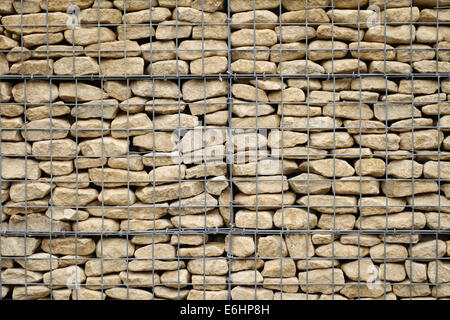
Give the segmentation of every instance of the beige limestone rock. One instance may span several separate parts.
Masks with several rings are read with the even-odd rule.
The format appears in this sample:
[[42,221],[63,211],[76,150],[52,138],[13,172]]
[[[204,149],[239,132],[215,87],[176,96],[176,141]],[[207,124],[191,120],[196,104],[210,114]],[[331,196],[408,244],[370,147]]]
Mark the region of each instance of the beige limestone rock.
[[326,177],[344,177],[353,175],[355,171],[354,168],[349,165],[346,161],[339,159],[324,159],[320,160],[316,160],[310,161],[309,165],[310,171]]
[[402,262],[408,255],[407,249],[404,246],[396,244],[384,244],[382,243],[377,245],[370,248],[370,256],[374,262]]
[[356,198],[351,196],[344,196],[322,195],[310,195],[308,196],[304,196],[297,200],[297,203],[310,207],[314,210],[318,211],[322,213],[326,213],[330,214],[334,212],[342,214],[343,213],[356,213],[357,211]]
[[238,228],[261,229],[271,229],[273,226],[273,212],[269,211],[260,211],[256,212],[251,210],[240,210],[236,213],[235,220],[236,225]]
[[[12,93],[15,102],[21,103],[25,102],[29,103],[46,103],[51,101],[55,101],[58,97],[58,87],[54,84],[50,84],[49,82],[42,80],[27,81],[25,89],[25,83],[19,83],[15,85],[12,89]],[[26,97],[25,95],[26,90]]]
[[320,39],[331,39],[356,42],[354,41],[360,41],[362,48],[363,44],[362,40],[364,39],[365,30],[356,30],[352,28],[336,25],[333,26],[328,24],[322,24],[317,27],[317,37]]
[[[298,275],[299,283],[302,291],[306,291],[309,293],[319,293],[330,294],[343,288],[345,283],[344,274],[341,269],[334,268],[336,269],[327,269],[313,270],[306,272],[300,272]],[[333,285],[329,284],[333,283]]]
[[404,212],[389,214],[386,219],[386,215],[378,215],[366,216],[359,218],[356,225],[359,229],[360,225],[362,230],[375,230],[386,229],[409,230],[413,228],[416,229],[423,229],[426,221],[423,213],[415,211],[414,214],[410,212]]
[[39,163],[37,161],[30,159],[19,158],[15,158],[3,157],[2,162],[1,175],[3,179],[30,179],[32,180],[39,179],[41,175],[41,171],[39,167]]
[[282,74],[321,74],[325,73],[324,67],[319,64],[309,60],[295,60],[291,61],[287,61],[278,65],[277,73]]
[[290,179],[289,180],[289,185],[296,193],[301,194],[326,194],[331,188],[331,181],[327,180],[323,176],[312,173],[303,173],[299,175]]
[[311,228],[311,229],[315,227],[317,223],[317,217],[313,213],[309,213],[301,208],[284,208],[286,209],[276,210],[274,217],[274,223],[278,228],[293,229],[306,229]]
[[[445,255],[446,251],[446,245],[444,241],[440,240],[427,240],[429,241],[424,241],[413,245],[409,250],[411,257],[420,260],[425,261],[439,258]],[[428,275],[430,278],[430,270]]]
[[237,12],[248,11],[256,9],[273,9],[278,7],[279,5],[279,1],[277,0],[255,0],[255,3],[251,0],[231,0],[229,5],[230,7],[231,12]]
[[262,176],[264,177],[252,178],[236,178],[233,182],[237,187],[240,191],[246,194],[274,193],[278,193],[289,190],[288,183],[286,177],[282,176]]
[[33,254],[37,250],[41,243],[40,239],[28,237],[24,238],[25,237],[1,237],[1,252],[2,256],[29,256]]
[[60,75],[69,75],[73,74],[80,75],[99,74],[99,67],[97,62],[93,58],[89,57],[64,57],[54,62],[54,73]]

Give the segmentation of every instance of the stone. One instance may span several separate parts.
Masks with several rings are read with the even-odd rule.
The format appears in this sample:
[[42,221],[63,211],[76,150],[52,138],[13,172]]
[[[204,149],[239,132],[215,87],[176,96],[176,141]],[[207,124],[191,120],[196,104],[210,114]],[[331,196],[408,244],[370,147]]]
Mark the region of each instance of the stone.
[[77,239],[69,237],[65,238],[52,238],[51,243],[51,251],[50,248],[50,240],[46,238],[42,240],[41,249],[45,252],[50,253],[56,255],[74,255],[78,254],[84,256],[89,255],[94,252],[96,247],[95,243],[92,239],[88,238],[82,238],[78,237]]
[[311,228],[311,229],[315,227],[317,223],[317,217],[313,213],[309,213],[303,209],[297,208],[286,208],[283,210],[277,210],[273,218],[275,226],[279,228],[292,229],[306,229]]
[[355,141],[363,147],[367,147],[376,150],[384,151],[385,150],[398,150],[401,139],[398,135],[394,134],[387,134],[387,136],[383,134],[365,134],[363,135],[353,135]]
[[273,225],[273,212],[269,211],[262,211],[258,210],[258,212],[253,211],[249,210],[239,210],[236,214],[235,219],[235,223],[238,228],[259,229],[272,229]]
[[[281,38],[281,42],[288,43],[301,41],[307,39],[314,39],[316,36],[316,31],[313,27],[298,26],[286,25],[281,26],[276,26],[275,31],[279,41]],[[321,28],[319,27],[317,31]]]
[[106,75],[140,75],[144,74],[144,60],[140,57],[129,57],[125,59],[104,59],[100,66],[101,74]]
[[[418,179],[422,174],[424,167],[425,166],[415,161],[403,160],[395,160],[390,162],[389,162],[387,170],[388,174],[396,178],[405,179],[409,179],[413,176]],[[430,161],[426,163],[431,163]]]
[[[12,93],[15,102],[21,103],[25,102],[35,104],[42,103],[46,103],[54,101],[58,98],[58,87],[54,84],[50,84],[49,82],[42,80],[26,81],[26,89],[24,83],[19,83],[15,85],[12,89]],[[24,94],[26,90],[26,95]],[[26,101],[24,100],[26,96]]]
[[[333,39],[354,42],[359,40],[362,48],[363,45],[362,39],[364,38],[365,30],[356,30],[350,27],[347,27],[336,25],[333,26],[328,24],[324,24],[317,27],[317,37],[320,39]],[[363,60],[362,56],[361,57]]]
[[227,95],[228,87],[227,82],[218,80],[210,80],[206,81],[206,85],[204,88],[202,80],[189,80],[182,85],[183,97],[184,101],[190,102],[210,98]]
[[24,285],[27,283],[34,283],[41,282],[42,280],[42,273],[30,271],[24,269],[18,268],[9,268],[2,271],[2,282],[7,285],[8,284],[20,284]]
[[[70,19],[70,15],[66,13],[56,12],[52,12],[48,13],[37,13],[22,15],[11,15],[2,17],[2,24],[6,30],[10,31],[17,34],[21,34],[21,32],[24,34],[39,33],[39,32],[43,33],[47,32],[51,33],[65,30],[69,28],[66,23]],[[26,26],[21,28],[20,25],[21,23]]]
[[346,161],[339,159],[324,159],[320,160],[314,160],[309,162],[309,167],[311,171],[317,174],[327,177],[344,177],[353,175],[355,171],[354,168],[349,165]]
[[115,139],[111,137],[104,137],[102,138],[86,140],[80,143],[79,146],[81,153],[85,156],[116,156],[123,155],[127,154],[128,150],[128,144],[126,140],[119,139]]
[[39,167],[39,163],[36,161],[31,159],[2,157],[2,162],[1,175],[3,179],[27,179],[34,180],[39,179],[41,175],[41,171]]
[[251,195],[237,194],[235,198],[235,203],[246,208],[250,210],[255,210],[259,207],[263,207],[267,210],[274,209],[283,206],[288,205],[292,205],[295,201],[295,194],[290,192],[286,192],[283,194],[262,194],[257,196],[255,195]]
[[432,192],[437,192],[438,188],[437,183],[433,181],[414,181],[414,184],[410,181],[390,180],[386,182],[383,181],[381,185],[382,187],[383,193],[390,197],[401,197],[410,196],[414,194],[418,194]]
[[71,266],[63,268],[59,268],[46,273],[43,276],[43,282],[47,284],[51,283],[53,287],[74,286],[85,282],[86,278],[85,274],[82,268],[78,266]]
[[152,293],[149,292],[144,290],[139,289],[127,288],[123,288],[115,287],[117,288],[112,288],[105,290],[105,294],[109,297],[114,299],[123,300],[151,300],[153,297]]
[[320,148],[347,148],[353,146],[354,141],[352,137],[348,133],[344,132],[334,132],[336,133],[328,132],[321,132],[317,133],[310,133],[310,146]]
[[283,278],[294,277],[296,274],[296,268],[294,260],[285,258],[286,259],[282,259],[270,260],[264,262],[264,268],[261,273],[263,277],[274,277]]
[[168,287],[175,288],[185,288],[190,282],[190,276],[189,272],[185,269],[178,269],[180,270],[172,271],[168,271],[164,272],[161,276],[161,283]]
[[380,159],[374,158],[371,158],[367,159],[361,159],[356,161],[354,166],[356,174],[356,175],[361,176],[368,176],[381,177],[385,175],[386,166],[384,161]]
[[[373,42],[366,42],[362,41],[360,42],[354,42],[350,43],[349,47],[351,55],[355,58],[359,58],[365,60],[379,61],[390,60],[394,60],[396,56],[396,52],[392,46],[388,44]],[[401,62],[406,62],[405,60]]]
[[[439,258],[444,256],[446,252],[446,245],[444,241],[440,240],[428,240],[430,241],[425,241],[415,244],[409,249],[411,257],[420,260],[425,261]],[[428,273],[429,277],[431,275]],[[430,277],[430,281],[432,281],[431,279]]]
[[427,226],[431,229],[436,230],[440,229],[442,230],[446,230],[450,228],[449,222],[449,218],[450,218],[449,214],[441,212],[442,213],[432,212],[428,212],[426,213],[425,213],[427,224]]
[[297,203],[310,207],[314,210],[323,213],[329,213],[329,214],[334,212],[339,213],[357,213],[356,198],[351,196],[344,196],[322,195],[310,195],[308,196],[304,196],[297,200]]
[[[364,40],[370,42],[385,42],[389,44],[408,44],[414,41],[416,33],[416,28],[413,26],[404,25],[394,26],[389,25],[385,27],[381,25],[369,27],[365,34]],[[384,38],[386,33],[386,39]]]
[[379,182],[375,179],[368,177],[348,177],[346,178],[342,178],[333,185],[333,189],[336,194],[353,195],[379,195]]
[[277,73],[282,74],[313,74],[311,75],[320,74],[324,74],[326,70],[322,66],[312,61],[308,60],[294,60],[292,61],[287,61],[283,63],[280,63],[277,69]]
[[263,288],[255,288],[239,286],[235,286],[231,291],[231,296],[232,300],[272,300],[274,295],[272,290],[270,290]]
[[279,176],[264,176],[257,178],[258,183],[256,183],[256,179],[246,178],[242,179],[242,181],[238,178],[233,181],[233,182],[240,191],[246,194],[274,193],[278,193],[289,190],[287,179],[285,177]]
[[50,292],[50,289],[46,287],[42,286],[31,286],[27,287],[14,287],[13,290],[12,296],[13,300],[36,300],[44,298],[48,296]]
[[74,74],[78,75],[99,74],[99,67],[97,62],[93,58],[89,57],[64,57],[54,62],[54,73],[60,75],[68,75]]
[[432,130],[414,130],[414,142],[413,139],[413,132],[408,132],[400,133],[400,149],[404,150],[408,150],[415,149],[424,150],[437,149],[443,140],[443,135],[441,131],[430,129]]
[[[365,77],[361,79],[356,79],[352,80],[351,85],[351,90],[360,91],[360,90],[367,91],[373,91],[383,93],[388,92],[392,93],[396,93],[399,89],[397,84],[393,81],[380,78],[376,77]],[[402,83],[402,79],[400,83]]]
[[327,15],[327,14],[323,9],[319,8],[312,8],[314,9],[300,10],[290,12],[286,12],[281,15],[281,21],[289,23],[303,23],[307,21],[311,23],[326,23],[331,22]]
[[342,264],[341,268],[345,275],[350,279],[354,281],[358,281],[367,282],[372,281],[377,278],[379,272],[377,267],[373,263],[370,259],[361,259],[363,260],[354,261]]
[[256,9],[273,9],[278,7],[279,5],[279,1],[275,0],[255,0],[255,3],[251,0],[231,0],[229,5],[230,7],[231,12],[237,12],[248,11]]
[[[157,40],[168,40],[185,38],[189,38],[192,32],[192,25],[185,25],[176,27],[176,20],[167,20],[158,24],[158,26],[156,29],[155,36]],[[145,38],[149,39],[149,35]],[[148,29],[148,26],[145,27]]]
[[25,237],[13,237],[7,236],[9,237],[1,237],[1,256],[18,256],[16,257],[24,256],[29,256],[33,254],[37,250],[41,243],[40,239],[28,237],[24,238]]
[[424,214],[420,212],[415,211],[414,213],[408,212],[404,212],[389,214],[386,219],[386,215],[378,215],[366,216],[362,217],[356,222],[356,226],[361,228],[363,230],[377,230],[384,229],[409,230],[413,228],[416,229],[423,229],[425,225],[426,221]]
[[279,236],[273,235],[269,235],[271,236],[260,237],[258,240],[257,252],[259,257],[266,258],[286,257],[288,254],[287,248],[284,239]]
[[416,262],[408,260],[406,260],[405,263],[405,270],[408,277],[412,282],[426,282],[427,278],[427,268],[426,264]]
[[409,64],[395,61],[374,61],[370,63],[369,72],[372,73],[380,73],[385,74],[383,73],[401,74],[410,73],[411,71],[411,67]]
[[116,40],[116,35],[111,29],[104,27],[84,27],[82,28],[75,28],[72,30],[66,30],[64,33],[64,37],[66,41],[73,45],[87,46],[91,44],[95,44],[101,42],[107,42]]
[[256,23],[256,29],[273,29],[278,20],[278,16],[272,12],[268,10],[253,10],[255,11],[250,11],[238,13],[233,14],[231,18],[231,23],[233,28],[238,29],[253,27],[253,24]]
[[374,262],[378,263],[391,262],[401,262],[405,260],[408,256],[407,250],[404,246],[396,244],[385,244],[381,243],[377,245],[370,248],[370,256]]
[[157,6],[158,2],[157,1],[153,2],[149,2],[141,0],[127,0],[129,1],[121,0],[115,0],[113,1],[115,8],[116,6],[119,10],[126,11],[134,11],[147,9],[151,8],[153,11],[154,8],[151,7],[153,7]]
[[326,194],[331,188],[331,181],[327,180],[323,176],[312,173],[303,173],[299,175],[290,179],[289,180],[289,185],[296,193],[301,194]]
[[373,119],[373,112],[367,104],[363,104],[359,105],[360,104],[346,103],[340,103],[336,105],[327,104],[329,105],[324,106],[323,111],[323,115],[332,117],[332,116],[349,119],[360,120],[358,119],[364,120]]
[[302,259],[309,258],[314,256],[314,247],[311,241],[311,237],[309,236],[298,234],[286,235],[286,243],[288,251],[290,257],[296,259]]
[[94,200],[98,198],[98,191],[95,189],[88,189],[90,188],[75,190],[77,189],[72,189],[61,187],[56,187],[53,192],[52,197],[52,204],[58,206],[65,206],[86,205]]
[[194,197],[171,203],[169,209],[169,213],[173,215],[179,215],[194,214],[205,213],[206,211],[210,211],[217,206],[217,200],[212,196],[208,194],[203,193]]
[[359,203],[361,215],[364,216],[376,215],[381,214],[394,213],[403,211],[406,203],[403,199],[389,198],[378,196],[380,197],[368,197],[360,198]]
[[371,285],[363,284],[346,285],[339,293],[350,299],[357,299],[365,297],[374,299],[375,298],[379,298],[384,299],[384,295],[388,295],[392,290],[391,284],[377,283],[372,283]]
[[[338,41],[318,40],[314,40],[309,44],[308,49],[308,55],[309,59],[313,61],[324,60],[339,59],[345,57],[347,54],[348,45],[344,42]],[[337,63],[337,61],[334,62]]]
[[309,295],[309,293],[319,293],[330,294],[340,290],[343,288],[345,283],[344,274],[341,269],[327,269],[313,270],[306,272],[300,272],[298,275],[299,283],[302,291],[307,291]]
[[319,221],[317,226],[321,229],[328,230],[335,230],[333,229],[342,230],[350,230],[354,227],[356,219],[354,215],[350,214],[340,214],[336,216],[329,214],[322,214],[320,217]]
[[414,83],[410,80],[400,80],[400,84],[399,87],[398,92],[404,94],[409,94],[413,93],[416,94],[434,94],[438,89],[438,85],[436,81],[431,80],[415,79]]
[[65,208],[52,208],[52,207],[48,209],[47,210],[45,215],[53,220],[74,221],[82,221],[86,220],[89,216],[89,213],[85,211],[81,210],[77,210]]
[[242,285],[253,285],[256,283],[262,283],[263,281],[263,277],[259,271],[254,271],[248,270],[250,271],[241,271],[233,273],[231,275],[230,279],[232,283]]

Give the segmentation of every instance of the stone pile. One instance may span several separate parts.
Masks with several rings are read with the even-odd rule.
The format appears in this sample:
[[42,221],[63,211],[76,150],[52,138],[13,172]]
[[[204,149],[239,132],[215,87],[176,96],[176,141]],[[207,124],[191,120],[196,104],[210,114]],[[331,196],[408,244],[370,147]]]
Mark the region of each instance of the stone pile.
[[[450,295],[450,145],[450,55],[450,9],[435,9],[435,5],[450,6],[448,0],[338,0],[126,0],[8,0],[0,2],[0,74],[1,194],[0,282],[2,299],[192,299],[448,299]],[[81,10],[75,20],[67,10],[73,3]]]

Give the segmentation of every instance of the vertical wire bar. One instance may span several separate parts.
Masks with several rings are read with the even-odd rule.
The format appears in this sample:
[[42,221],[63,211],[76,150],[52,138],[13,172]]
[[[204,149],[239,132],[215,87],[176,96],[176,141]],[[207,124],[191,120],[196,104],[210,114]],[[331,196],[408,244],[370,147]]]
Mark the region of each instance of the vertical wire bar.
[[[253,63],[254,67],[253,71],[253,75],[255,79],[255,125],[256,143],[257,147],[259,142],[258,135],[258,99],[258,89],[259,85],[258,81],[258,77],[256,74],[256,62],[257,52],[256,45],[257,47],[256,24],[256,0],[253,0],[253,45],[253,52],[254,56]],[[254,237],[255,244],[256,243],[259,226],[258,219],[259,212],[258,197],[259,192],[258,189],[258,156],[256,156],[255,181],[256,194],[255,197],[255,213],[256,229]],[[255,253],[254,258],[254,286],[255,290],[254,295],[254,299],[257,300],[257,294],[258,290],[257,283],[257,258]]]
[[336,122],[336,83],[334,55],[334,40],[335,36],[334,11],[334,0],[331,0],[331,6],[333,21],[331,28],[332,35],[331,36],[331,47],[332,45],[331,54],[332,69],[333,92],[333,151],[333,178],[332,182],[333,198],[333,224],[332,247],[332,271],[331,275],[332,283],[332,300],[336,299],[335,298],[335,283],[334,270],[335,272],[334,262],[336,258],[335,255],[335,234],[337,230],[336,227]]
[[[360,66],[361,68],[360,44],[361,40],[361,23],[360,14],[361,10],[360,3],[358,0],[357,31],[357,65],[359,84],[359,139],[360,143],[359,148],[359,202],[360,204],[363,197],[362,192],[362,129],[362,80],[360,75],[361,73]],[[357,282],[358,295],[357,297],[359,301],[361,298],[361,233],[358,233],[358,284]],[[362,213],[361,207],[359,207],[360,225],[359,230],[362,231]]]
[[[204,163],[203,171],[204,171],[203,183],[204,189],[204,228],[202,236],[203,248],[203,254],[204,258],[203,263],[203,297],[206,301],[206,247],[207,221],[207,211],[208,213],[207,204],[207,167],[208,163],[207,154],[207,123],[206,102],[207,96],[206,83],[207,85],[205,74],[205,46],[204,31],[205,27],[204,6],[204,1],[202,1],[201,12],[201,28],[202,32],[201,39],[201,48],[202,70],[204,96],[203,97],[203,129],[200,128],[203,150],[203,159],[202,163]],[[195,132],[196,128],[193,129],[194,135],[194,142],[196,137]]]
[[[151,233],[152,237],[152,300],[156,299],[155,298],[155,278],[154,267],[155,263],[154,254],[154,249],[156,225],[156,194],[156,167],[156,139],[155,135],[156,131],[155,126],[155,83],[152,78],[152,90],[151,94],[152,100],[152,162],[152,171],[153,175],[152,180],[153,193],[152,197],[153,203],[152,209],[153,213],[153,229]],[[149,24],[150,58],[149,71],[150,77],[153,73],[152,67],[153,59],[153,43],[152,39],[153,23],[152,11],[153,7],[153,0],[149,0],[150,14]],[[127,282],[127,292],[129,292],[129,287]],[[147,107],[148,101],[145,104],[145,108]],[[129,224],[127,229],[130,230]],[[127,269],[127,276],[128,274],[128,267]]]
[[[281,134],[281,182],[281,219],[280,242],[280,300],[283,300],[283,249],[284,221],[284,127],[283,123],[284,115],[284,104],[283,100],[284,86],[284,80],[283,75],[281,71],[280,73],[281,91],[280,100],[281,116],[280,120]],[[279,65],[280,71],[283,70],[282,67],[283,58],[282,29],[281,17],[282,11],[282,4],[281,1],[278,8],[279,12],[280,36],[279,43],[280,49],[279,47],[280,54]],[[257,146],[258,149],[258,143]]]
[[[226,159],[229,178],[229,187],[230,199],[228,204],[229,216],[228,241],[228,252],[227,256],[228,272],[227,284],[228,298],[231,301],[231,284],[232,254],[232,235],[234,227],[234,208],[233,201],[234,197],[233,192],[233,175],[234,153],[234,147],[232,142],[233,130],[232,120],[233,118],[232,108],[233,104],[232,88],[231,67],[232,54],[231,37],[231,10],[229,5],[227,5],[227,45],[228,51],[227,56],[228,60],[227,65],[227,76],[226,80],[228,85],[227,105],[228,113],[228,127],[227,131],[228,133],[226,138],[228,145],[227,155],[229,155]],[[255,256],[256,254],[256,241],[255,243]]]
[[[182,214],[181,209],[182,199],[181,195],[182,191],[181,187],[182,183],[181,174],[181,161],[178,164],[178,226],[178,232],[177,255],[177,269],[178,291],[178,299],[180,299],[180,291],[179,287],[180,279],[180,248],[182,229],[182,222],[181,218]],[[178,0],[175,3],[175,8],[176,20],[175,24],[176,38],[176,72],[178,76],[179,56],[179,11]],[[178,97],[178,129],[177,127],[178,132],[179,142],[183,129],[181,125],[181,98],[179,92]],[[181,84],[180,77],[177,77],[177,82],[178,90],[180,90]],[[179,146],[178,152],[181,152],[181,147]],[[205,268],[205,262],[202,267]],[[185,158],[181,155],[183,160]],[[203,90],[206,91],[206,89]]]
[[387,246],[386,242],[387,238],[387,234],[389,231],[389,222],[388,217],[389,209],[388,186],[388,167],[389,157],[388,136],[389,132],[388,117],[388,100],[389,95],[388,88],[389,83],[388,76],[386,71],[387,67],[387,36],[386,32],[387,26],[387,2],[384,3],[385,11],[384,9],[383,30],[383,71],[385,83],[385,144],[385,177],[386,181],[385,214],[385,220],[384,243],[384,250],[383,263],[384,267],[383,272],[384,272],[383,279],[383,297],[386,301],[386,278],[386,274]]
[[[155,135],[157,132],[155,128],[155,81],[156,80],[152,79],[152,124],[153,128],[152,133],[152,149],[153,171],[152,169],[153,175],[153,179],[152,183],[153,189],[153,218],[154,224],[153,222],[152,239],[152,299],[155,300],[155,245],[156,223],[156,167],[157,169],[156,162],[156,137]],[[153,52],[151,46],[150,57],[150,61],[152,61]],[[180,157],[178,157],[178,164],[180,160]],[[177,254],[178,259],[179,261],[179,255]],[[177,267],[179,269],[179,262]],[[179,252],[177,249],[177,253]]]
[[[414,116],[415,103],[414,84],[412,80],[411,86],[412,90],[411,101],[411,131],[412,135],[411,138],[412,142],[411,159],[411,188],[412,192],[411,217],[412,221],[411,222],[410,242],[409,253],[410,257],[410,275],[412,275],[412,238],[414,231],[415,227],[414,222],[414,215],[415,211],[414,198],[415,179],[414,170],[415,154],[414,137],[415,115]],[[413,67],[413,59],[412,54],[413,42],[413,34],[412,30],[413,26],[413,13],[412,9],[414,4],[411,1],[410,6],[410,64],[410,68],[411,72],[414,72]],[[410,299],[412,299],[412,280],[410,279]]]
[[[307,170],[307,207],[306,205],[307,213],[307,234],[305,234],[306,258],[305,262],[306,266],[306,300],[309,300],[309,240],[312,239],[312,233],[310,229],[310,218],[311,214],[310,201],[310,195],[311,190],[310,185],[310,152],[306,152]],[[306,129],[307,133],[307,147],[306,151],[310,149],[310,87],[310,76],[305,74],[307,91],[306,93],[307,121]],[[308,70],[309,38],[308,19],[309,17],[308,12],[308,1],[310,0],[305,0],[305,32],[306,36],[305,43],[305,71]]]
[[[25,209],[25,221],[24,244],[24,271],[25,293],[25,300],[28,300],[27,262],[27,245],[28,221],[28,194],[27,190],[28,176],[28,156],[25,152],[25,169],[24,167],[25,175],[25,199],[24,203]],[[27,144],[27,118],[26,114],[27,106],[27,88],[26,90],[27,82],[25,78],[24,85],[24,125],[25,147]],[[23,39],[23,1],[21,0],[20,26],[21,30],[21,39]],[[23,75],[24,70],[23,57],[22,53],[22,61],[21,70]]]
[[[441,145],[440,140],[441,133],[440,128],[440,124],[441,110],[440,99],[441,85],[439,73],[439,7],[439,0],[436,0],[436,51],[435,55],[436,61],[436,70],[438,85],[438,104],[437,127],[437,138],[438,150],[437,154],[438,158],[438,182],[438,229],[436,233],[436,255],[435,268],[436,280],[435,278],[436,300],[440,299],[439,298],[439,270],[438,266],[439,246],[439,238],[438,236],[440,232],[441,207],[441,203],[440,199],[441,195],[441,168],[440,145]],[[413,202],[414,200],[414,193],[413,195]]]
[[[129,249],[130,213],[130,208],[131,204],[130,195],[130,152],[129,152],[131,144],[130,131],[130,118],[129,85],[129,80],[127,76],[127,13],[126,15],[127,0],[124,0],[124,12],[123,16],[124,32],[124,53],[123,57],[124,61],[124,77],[126,80],[126,119],[127,117],[126,126],[126,135],[128,150],[126,158],[127,160],[127,222],[126,243],[126,257],[127,263],[129,258]],[[129,281],[129,273],[128,262],[127,265],[126,271],[127,279],[127,284]],[[126,299],[129,300],[130,295],[129,290],[129,286],[127,286],[127,290]],[[149,14],[151,17],[151,5],[149,10]],[[150,29],[150,37],[152,33]]]

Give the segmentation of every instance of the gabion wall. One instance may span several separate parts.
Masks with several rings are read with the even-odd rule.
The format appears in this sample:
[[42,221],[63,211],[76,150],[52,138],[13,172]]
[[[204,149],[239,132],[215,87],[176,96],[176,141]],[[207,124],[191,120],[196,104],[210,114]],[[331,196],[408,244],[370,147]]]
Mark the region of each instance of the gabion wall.
[[44,0],[4,0],[0,2],[1,200],[1,299],[323,299],[448,299],[450,295],[450,153],[450,51],[450,0]]

